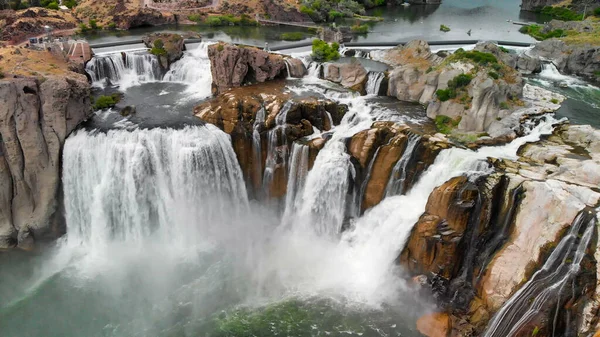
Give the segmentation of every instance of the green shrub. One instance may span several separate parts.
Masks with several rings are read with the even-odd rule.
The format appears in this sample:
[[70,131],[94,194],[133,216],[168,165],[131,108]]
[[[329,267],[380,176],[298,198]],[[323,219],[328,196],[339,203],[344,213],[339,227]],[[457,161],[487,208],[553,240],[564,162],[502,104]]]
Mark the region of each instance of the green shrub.
[[153,48],[150,51],[151,54],[158,56],[166,56],[167,54],[167,52],[165,48],[164,47],[164,42],[160,39],[156,39],[153,44]]
[[459,58],[464,58],[469,59],[480,65],[487,66],[488,64],[492,64],[497,63],[497,58],[493,54],[474,50],[472,51],[455,52],[455,55]]
[[450,88],[446,89],[440,89],[436,91],[436,95],[440,101],[444,102],[448,100],[456,97],[456,91],[453,89]]
[[97,30],[101,28],[97,23],[98,22],[94,19],[90,19],[89,21],[89,25],[91,30]]
[[559,102],[559,100],[555,98],[553,98],[549,101],[554,104],[558,104]]
[[594,74],[597,78],[600,78],[600,71],[595,71]]
[[495,71],[491,71],[487,73],[489,74],[488,75],[492,78],[496,80],[500,77],[499,76],[498,73],[494,72]]
[[447,26],[442,24],[441,26],[440,24],[440,31],[445,32],[449,32],[451,29]]
[[280,36],[280,39],[286,41],[297,41],[301,40],[305,38],[305,34],[300,32],[290,32],[286,33],[282,33]]
[[502,46],[499,46],[499,48],[502,52],[507,53],[511,52],[506,48]]
[[89,31],[90,29],[86,24],[82,23],[79,26],[79,32],[81,33],[85,33]]
[[460,116],[456,119],[453,119],[448,116],[443,115],[439,115],[437,116],[436,116],[434,121],[437,129],[440,133],[449,134],[457,127],[461,120]]
[[102,110],[114,107],[120,100],[120,98],[119,94],[113,94],[109,96],[107,96],[103,95],[98,97],[95,99],[93,108],[96,110]]
[[454,89],[458,89],[466,86],[470,83],[472,79],[472,75],[468,74],[460,74],[448,82],[448,87]]
[[356,34],[365,34],[369,32],[369,26],[367,25],[356,24],[351,27],[352,32]]
[[58,10],[59,8],[59,4],[56,2],[53,2],[49,3],[46,7],[46,8],[54,10]]
[[317,39],[313,40],[312,49],[312,58],[318,61],[325,62],[335,60],[337,60],[340,56],[338,49],[339,49],[339,43],[332,43],[331,45],[322,40]]
[[559,7],[547,6],[542,8],[540,12],[544,15],[548,15],[554,19],[565,21],[580,21],[583,19],[583,15],[575,12],[569,9],[564,7]]
[[188,16],[188,20],[196,22],[202,22],[203,18],[201,15],[197,14],[192,14]]
[[344,13],[339,12],[335,10],[330,10],[328,13],[328,17],[330,21],[334,21],[338,18],[342,18],[345,17]]
[[600,17],[600,7],[599,7],[595,9],[593,13],[594,15]]
[[71,9],[77,5],[77,1],[75,0],[63,0],[63,5]]
[[500,102],[499,107],[501,108],[499,109],[508,110],[510,107],[508,103],[504,101],[505,102]]
[[222,43],[217,46],[217,50],[220,52],[224,50],[224,46]]
[[111,22],[106,26],[108,30],[116,30],[117,27],[115,22]]

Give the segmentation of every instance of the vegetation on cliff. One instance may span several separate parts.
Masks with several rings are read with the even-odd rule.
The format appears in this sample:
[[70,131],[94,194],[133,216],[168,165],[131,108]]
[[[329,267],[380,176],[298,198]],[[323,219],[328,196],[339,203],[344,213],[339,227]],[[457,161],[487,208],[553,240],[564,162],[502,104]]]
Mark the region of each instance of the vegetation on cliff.
[[310,16],[313,21],[318,22],[329,22],[334,21],[339,18],[352,17],[356,15],[356,14],[361,15],[365,13],[365,8],[371,8],[377,6],[385,5],[386,1],[384,0],[303,0],[300,9],[301,12]]
[[340,56],[338,49],[340,44],[336,43],[329,44],[322,40],[317,39],[313,41],[312,48],[312,53],[311,55],[315,60],[323,62],[337,60]]

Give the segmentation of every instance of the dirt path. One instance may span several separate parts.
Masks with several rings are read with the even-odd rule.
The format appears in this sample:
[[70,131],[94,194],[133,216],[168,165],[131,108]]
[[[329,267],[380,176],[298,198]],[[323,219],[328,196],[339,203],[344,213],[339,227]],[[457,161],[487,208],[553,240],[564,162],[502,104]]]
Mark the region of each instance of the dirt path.
[[142,5],[145,8],[149,8],[158,10],[162,10],[173,11],[177,10],[181,11],[186,10],[195,10],[211,8],[215,8],[219,5],[219,0],[212,0],[212,3],[209,5],[199,7],[191,8],[177,8],[178,4],[178,2],[170,3],[172,4],[160,5],[156,4],[153,0],[143,0]]

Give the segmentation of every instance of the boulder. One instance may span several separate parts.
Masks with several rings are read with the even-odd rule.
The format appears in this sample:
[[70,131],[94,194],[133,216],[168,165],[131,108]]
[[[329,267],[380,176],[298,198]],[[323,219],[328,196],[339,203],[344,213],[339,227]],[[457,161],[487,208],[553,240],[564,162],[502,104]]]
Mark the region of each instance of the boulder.
[[210,60],[212,76],[213,80],[212,85],[212,90],[213,94],[221,93],[231,88],[239,87],[243,85],[263,82],[286,76],[286,65],[283,56],[279,54],[273,54],[254,47],[243,46],[239,46],[223,43],[218,43],[208,47],[208,56]]
[[439,64],[443,59],[435,54],[431,53],[430,47],[426,41],[422,40],[412,40],[402,47],[402,45],[386,50],[371,51],[370,55],[373,60],[385,63],[393,67],[408,65],[412,65],[424,70],[433,65]]
[[294,58],[286,58],[285,61],[287,63],[288,71],[288,76],[291,77],[296,78],[300,78],[304,77],[307,73],[307,70],[304,64],[301,60]]
[[156,34],[151,34],[144,37],[143,41],[146,46],[151,49],[155,47],[157,43],[162,44],[164,49],[166,53],[165,55],[157,55],[160,63],[163,69],[168,69],[172,63],[178,60],[183,56],[183,52],[185,48],[184,40],[182,36],[178,34],[166,33],[154,33]]
[[76,126],[91,114],[90,87],[84,77],[59,77],[50,76],[42,82],[32,78],[13,78],[0,80],[0,138],[3,144],[0,156],[0,249],[18,244],[30,249],[33,239],[56,238],[64,233],[64,227],[58,221],[61,149],[67,136]]
[[324,79],[340,84],[345,88],[365,94],[365,86],[368,74],[364,67],[358,62],[353,62],[349,63],[326,63],[324,66]]

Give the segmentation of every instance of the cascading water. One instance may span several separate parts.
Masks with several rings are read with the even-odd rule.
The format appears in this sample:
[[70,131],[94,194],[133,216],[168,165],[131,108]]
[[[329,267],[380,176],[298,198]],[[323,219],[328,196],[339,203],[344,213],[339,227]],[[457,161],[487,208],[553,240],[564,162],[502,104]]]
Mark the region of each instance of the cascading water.
[[381,84],[384,78],[385,78],[385,74],[382,72],[369,72],[366,87],[366,93],[369,95],[379,95]]
[[411,134],[408,138],[408,142],[405,150],[402,156],[394,166],[387,184],[385,192],[385,196],[401,195],[404,193],[407,175],[407,169],[413,155],[421,139],[421,137],[415,134]]
[[288,180],[284,215],[283,216],[283,223],[290,223],[291,221],[290,217],[298,211],[299,202],[299,195],[303,190],[308,172],[309,160],[309,148],[307,145],[296,142],[293,145],[289,163],[290,169]]
[[285,142],[286,137],[285,137],[287,114],[292,106],[292,101],[287,101],[275,118],[275,127],[268,132],[268,140],[267,155],[263,177],[263,192],[265,196],[269,196],[269,190],[273,181],[274,175],[277,168],[287,170],[288,145]]
[[260,131],[261,127],[264,125],[266,112],[263,106],[257,113],[253,126],[253,136],[252,134],[253,141],[253,145],[252,149],[253,151],[254,171],[260,181],[257,182],[258,184],[262,184],[262,145]]
[[135,130],[131,132],[111,130],[106,133],[79,131],[67,140],[64,151],[63,183],[65,198],[66,219],[68,226],[68,244],[73,245],[86,245],[90,250],[101,249],[112,243],[131,245],[139,244],[151,236],[177,246],[195,245],[207,234],[216,229],[210,226],[216,222],[222,226],[225,220],[249,210],[242,174],[229,142],[228,136],[213,126],[208,125],[174,130],[167,129]]
[[[508,300],[494,316],[490,322],[483,336],[488,337],[509,337],[516,336],[524,326],[532,322],[541,311],[553,308],[560,310],[559,305],[561,297],[566,296],[571,292],[575,278],[581,270],[581,263],[592,239],[597,221],[595,212],[588,210],[584,210],[578,214],[568,232],[562,239],[539,271]],[[552,326],[556,329],[556,321]],[[556,332],[552,331],[552,336]]]
[[[169,71],[164,76],[163,81],[168,82],[175,82],[189,85],[188,92],[194,93],[198,93],[202,96],[208,96],[211,92],[212,75],[208,55],[208,46],[213,43],[207,42],[202,42],[195,47],[188,49],[180,60],[172,64]],[[198,99],[195,95],[193,98]]]
[[105,80],[109,80],[112,84],[117,84],[121,89],[125,89],[134,85],[139,85],[140,83],[158,81],[162,79],[162,74],[160,65],[156,56],[150,54],[144,51],[135,51],[131,52],[127,52],[96,56],[86,64],[86,71],[90,76],[94,84],[99,86],[103,86]]

